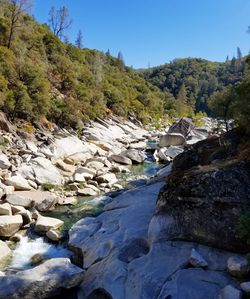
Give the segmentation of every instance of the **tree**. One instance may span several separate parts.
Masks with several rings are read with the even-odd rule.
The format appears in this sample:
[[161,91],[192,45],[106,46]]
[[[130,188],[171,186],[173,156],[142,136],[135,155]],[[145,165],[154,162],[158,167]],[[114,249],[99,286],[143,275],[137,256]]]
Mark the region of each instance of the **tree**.
[[58,9],[57,9],[53,6],[52,6],[49,13],[49,24],[53,33],[58,37],[59,37],[61,40],[63,36],[65,31],[66,30],[70,27],[72,23],[72,19],[70,19],[69,14],[68,8],[65,6],[61,7]]
[[82,32],[80,29],[78,32],[77,38],[75,42],[75,45],[80,49],[84,48],[83,47],[83,37]]
[[18,28],[22,26],[21,20],[22,20],[24,14],[26,14],[30,9],[32,5],[31,1],[29,0],[10,0],[10,6],[9,13],[10,11],[9,17],[10,21],[9,19],[9,31],[7,43],[7,47],[10,48],[15,33]]
[[229,130],[228,121],[229,120],[234,116],[235,103],[237,102],[237,95],[234,87],[230,86],[228,87],[221,90],[223,91],[219,91],[213,94],[209,101],[209,107],[214,115],[222,118],[225,124],[227,132]]
[[122,67],[126,66],[125,65],[125,64],[122,52],[120,51],[119,50],[118,57],[118,65]]
[[242,53],[239,47],[237,47],[237,58],[240,62],[242,59]]

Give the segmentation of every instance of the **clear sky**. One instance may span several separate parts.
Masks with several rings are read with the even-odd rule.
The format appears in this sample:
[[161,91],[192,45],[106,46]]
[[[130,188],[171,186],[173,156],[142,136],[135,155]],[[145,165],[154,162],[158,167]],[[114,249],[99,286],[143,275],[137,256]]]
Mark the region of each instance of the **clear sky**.
[[236,53],[236,46],[240,47],[244,55],[250,51],[250,34],[245,33],[250,23],[250,0],[34,0],[33,14],[39,22],[45,23],[48,19],[48,12],[51,6],[59,7],[64,5],[68,7],[73,21],[71,28],[67,33],[70,41],[74,43],[79,28],[83,33],[85,47],[106,51],[110,49],[112,55],[116,56],[118,52],[122,51],[126,64],[135,68],[160,65],[176,58],[193,57],[199,57],[215,61],[225,61],[227,54],[231,59]]

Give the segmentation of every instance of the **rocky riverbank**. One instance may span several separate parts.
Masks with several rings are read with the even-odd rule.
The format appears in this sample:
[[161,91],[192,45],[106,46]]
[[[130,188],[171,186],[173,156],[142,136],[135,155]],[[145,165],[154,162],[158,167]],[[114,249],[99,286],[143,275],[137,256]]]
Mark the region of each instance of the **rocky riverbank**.
[[[205,139],[210,135],[217,124],[208,118],[203,120],[207,122],[204,129],[197,128],[187,119],[182,119],[169,128],[160,131],[152,128],[144,129],[135,120],[128,121],[115,117],[105,120],[98,120],[89,124],[79,132],[59,128],[55,126],[49,128],[38,126],[33,134],[26,133],[12,125],[2,114],[0,124],[1,128],[2,152],[0,156],[1,179],[0,226],[1,249],[0,260],[3,264],[11,255],[10,244],[19,240],[29,231],[46,237],[48,241],[60,243],[64,221],[53,217],[48,217],[47,212],[58,206],[73,205],[81,198],[85,196],[108,203],[105,207],[105,212],[95,218],[87,217],[76,223],[69,232],[69,246],[78,258],[78,267],[74,265],[66,258],[54,258],[44,262],[44,257],[38,252],[31,258],[34,265],[41,263],[33,269],[2,273],[0,279],[0,285],[3,286],[0,298],[45,298],[53,296],[63,288],[71,288],[81,284],[79,298],[142,298],[165,298],[171,293],[172,298],[189,290],[189,283],[200,285],[191,292],[194,296],[181,298],[202,298],[209,288],[209,298],[218,293],[229,284],[231,288],[238,285],[230,276],[225,273],[228,257],[233,254],[190,242],[174,241],[163,233],[165,228],[173,223],[172,218],[163,214],[159,209],[162,205],[162,197],[158,200],[156,214],[154,214],[159,191],[165,184],[161,181],[168,176],[172,168],[171,163],[175,157],[174,170],[184,149],[192,147],[197,141]],[[146,150],[152,151],[155,161],[163,161],[167,166],[161,169],[148,185],[124,192],[119,176],[123,173],[129,174],[132,166],[143,163],[147,159]],[[117,190],[122,194],[113,199],[107,196],[99,199],[95,197]],[[40,292],[49,280],[54,281],[47,290]],[[176,284],[179,280],[183,281],[185,288],[181,289]],[[4,287],[13,283],[18,289]],[[209,279],[209,283],[202,281],[198,283],[199,278]],[[36,280],[42,281],[40,286],[35,287]],[[65,264],[65,270],[56,270]],[[63,284],[64,279],[68,279],[68,284]],[[168,294],[169,288],[174,289]],[[188,160],[183,165],[188,166]]]

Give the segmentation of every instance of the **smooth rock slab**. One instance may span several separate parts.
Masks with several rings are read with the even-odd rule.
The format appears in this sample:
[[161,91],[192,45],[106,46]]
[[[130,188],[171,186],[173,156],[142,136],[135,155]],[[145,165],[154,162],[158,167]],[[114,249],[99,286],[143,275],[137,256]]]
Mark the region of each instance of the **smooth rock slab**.
[[17,299],[21,298],[26,299],[38,299],[49,298],[58,294],[64,289],[69,289],[75,287],[80,284],[83,279],[84,271],[80,268],[72,264],[68,258],[54,258],[56,259],[51,259],[36,267],[32,269],[18,272],[16,275],[8,275],[0,277],[0,299]]
[[11,253],[11,251],[7,244],[4,242],[0,240],[0,263],[6,260]]
[[168,134],[161,136],[159,142],[159,146],[162,147],[167,147],[173,145],[173,146],[177,146],[184,145],[186,140],[184,136],[182,134],[178,133],[168,133]]
[[16,175],[11,177],[5,181],[5,184],[10,186],[14,186],[15,190],[21,190],[19,191],[26,190],[31,190],[33,189],[29,184],[27,180],[20,175]]
[[61,227],[64,223],[63,221],[55,218],[42,216],[38,216],[37,223],[36,221],[35,227],[35,231],[39,233],[45,233],[51,229],[57,229]]
[[127,158],[126,156],[120,155],[114,155],[110,156],[111,161],[117,162],[117,163],[125,165],[132,165],[132,163],[131,159]]
[[12,211],[11,207],[9,203],[3,203],[5,204],[0,204],[0,215],[12,215]]
[[11,195],[7,195],[6,200],[8,203],[14,206],[21,206],[25,208],[29,208],[32,207],[33,204],[33,200],[30,198],[22,196],[15,194],[9,194]]
[[23,220],[21,215],[16,215],[12,216],[0,216],[0,236],[3,237],[10,237],[16,233],[21,227],[23,224]]

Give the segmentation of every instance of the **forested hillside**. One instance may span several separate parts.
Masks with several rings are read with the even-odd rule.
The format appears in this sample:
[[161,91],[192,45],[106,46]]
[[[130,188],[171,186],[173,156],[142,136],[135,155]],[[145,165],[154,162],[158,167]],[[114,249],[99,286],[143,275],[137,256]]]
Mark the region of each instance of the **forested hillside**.
[[196,111],[203,111],[208,112],[208,100],[214,92],[222,90],[224,86],[235,85],[241,81],[245,70],[245,60],[242,56],[240,49],[238,49],[238,57],[231,60],[227,59],[225,63],[212,62],[202,59],[191,58],[183,59],[175,59],[173,62],[160,66],[139,71],[147,81],[158,87],[163,91],[166,91],[170,93],[176,98],[185,96],[184,98],[190,106],[195,107]]
[[12,119],[23,118],[33,122],[44,118],[62,125],[70,125],[76,127],[81,123],[97,117],[103,117],[111,111],[119,115],[127,117],[130,112],[143,121],[163,116],[164,107],[171,107],[171,103],[167,105],[170,98],[169,94],[160,90],[144,80],[141,76],[130,68],[126,67],[122,59],[112,57],[109,53],[105,54],[99,51],[86,49],[62,42],[57,35],[52,32],[48,26],[39,24],[25,11],[25,7],[21,6],[26,1],[14,1],[12,5],[7,1],[0,1],[0,108]]

